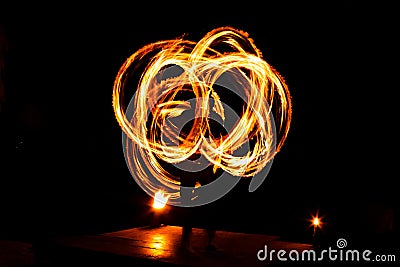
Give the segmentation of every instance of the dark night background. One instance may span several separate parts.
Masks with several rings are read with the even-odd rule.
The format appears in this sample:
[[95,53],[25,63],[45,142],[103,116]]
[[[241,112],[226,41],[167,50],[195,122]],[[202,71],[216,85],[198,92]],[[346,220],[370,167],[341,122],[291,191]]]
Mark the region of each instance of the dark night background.
[[[199,8],[171,8],[154,5],[133,7],[99,5],[90,7],[66,6],[7,6],[0,9],[2,37],[2,78],[4,89],[1,93],[0,128],[1,139],[0,196],[0,237],[30,240],[45,235],[114,231],[148,223],[151,200],[135,183],[125,163],[121,143],[121,131],[114,116],[111,99],[113,82],[119,68],[126,58],[142,46],[155,41],[175,38],[185,34],[187,39],[197,41],[211,29],[221,26],[232,26],[247,32],[262,52],[265,60],[277,69],[285,78],[292,95],[293,107],[293,120],[287,141],[275,159],[268,177],[259,189],[252,193],[247,192],[248,181],[244,181],[218,202],[221,209],[220,228],[234,231],[276,234],[290,240],[310,241],[311,233],[308,220],[317,212],[324,217],[323,231],[330,243],[343,236],[352,243],[369,241],[379,247],[398,243],[398,188],[395,184],[394,159],[398,156],[393,143],[396,120],[391,120],[396,108],[395,89],[398,85],[391,82],[398,69],[395,52],[396,17],[391,15],[392,7],[359,5],[352,1],[318,2],[283,2],[276,4],[238,6],[234,4],[216,6],[198,2]],[[179,217],[165,219],[168,223],[179,224]]]

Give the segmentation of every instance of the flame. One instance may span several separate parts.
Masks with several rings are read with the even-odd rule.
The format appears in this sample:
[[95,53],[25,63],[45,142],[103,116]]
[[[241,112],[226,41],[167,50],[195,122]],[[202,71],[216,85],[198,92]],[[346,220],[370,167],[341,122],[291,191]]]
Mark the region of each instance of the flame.
[[[112,99],[115,116],[121,128],[127,137],[125,147],[131,156],[127,159],[129,167],[139,185],[151,196],[162,186],[167,190],[171,200],[179,198],[180,179],[160,165],[160,160],[169,164],[176,164],[186,160],[197,151],[201,152],[214,167],[214,171],[219,168],[234,176],[246,178],[252,177],[264,168],[280,150],[286,139],[290,126],[292,113],[290,93],[282,76],[262,58],[261,53],[246,32],[229,27],[221,27],[210,31],[198,43],[181,38],[160,41],[146,45],[135,52],[121,66],[114,82]],[[245,104],[239,119],[223,139],[219,136],[206,137],[210,127],[207,118],[211,111],[216,112],[225,122],[226,118],[222,95],[215,90],[216,80],[225,73],[230,73],[240,85]],[[180,137],[177,127],[171,123],[172,118],[179,117],[185,110],[194,110],[194,125],[186,137]],[[182,72],[160,81],[160,73],[170,66],[178,66]],[[139,74],[140,78],[136,88],[129,88],[128,81],[143,66],[144,71]],[[252,150],[244,154],[235,154],[250,138],[254,144]],[[130,89],[136,90],[128,107],[134,107],[134,111],[128,114],[125,98]],[[191,92],[194,96],[195,104],[179,97],[179,93]],[[226,45],[229,49],[220,51],[218,45]],[[214,107],[209,107],[210,99],[214,101]]]
[[313,220],[313,225],[317,227],[320,225],[320,221],[318,217],[315,217]]
[[165,196],[165,195],[164,191],[160,190],[158,190],[154,197],[153,208],[157,209],[161,209],[164,208],[170,196]]

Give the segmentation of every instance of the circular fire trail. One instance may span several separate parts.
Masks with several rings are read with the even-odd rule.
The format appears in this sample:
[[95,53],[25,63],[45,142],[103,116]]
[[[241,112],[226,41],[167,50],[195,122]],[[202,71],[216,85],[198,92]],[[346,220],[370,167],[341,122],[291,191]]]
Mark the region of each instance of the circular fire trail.
[[[292,113],[290,93],[282,76],[264,60],[261,53],[247,33],[231,27],[221,27],[210,31],[198,43],[181,38],[160,41],[146,45],[131,55],[120,68],[114,82],[112,99],[115,116],[123,132],[123,145],[126,161],[132,175],[141,188],[152,197],[161,189],[168,198],[169,204],[181,206],[193,206],[206,204],[217,199],[225,194],[242,178],[253,178],[249,190],[253,191],[260,185],[271,165],[274,157],[280,150],[286,139],[290,126]],[[198,172],[211,165],[214,171],[221,170],[223,174],[214,182],[207,185],[188,188],[194,196],[187,201],[181,198],[180,171]],[[211,122],[215,122],[226,130],[215,132]],[[199,155],[199,159],[191,160],[194,155]]]

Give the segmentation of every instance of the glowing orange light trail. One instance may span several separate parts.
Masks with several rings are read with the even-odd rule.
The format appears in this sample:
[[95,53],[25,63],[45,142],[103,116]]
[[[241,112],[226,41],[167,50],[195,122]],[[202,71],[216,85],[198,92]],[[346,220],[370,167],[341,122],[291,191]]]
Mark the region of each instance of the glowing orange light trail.
[[[172,164],[177,164],[186,160],[195,153],[199,151],[215,166],[234,176],[241,177],[252,177],[263,169],[280,150],[287,137],[292,115],[290,94],[287,86],[281,75],[263,59],[261,53],[247,33],[230,27],[222,27],[210,31],[197,43],[180,38],[152,43],[143,47],[130,56],[121,67],[115,79],[113,89],[113,107],[117,121],[131,143],[126,142],[126,150],[132,155],[127,159],[128,165],[136,180],[148,194],[154,196],[162,184],[171,202],[179,197],[179,178],[162,167],[159,160]],[[223,121],[227,120],[223,101],[215,88],[216,81],[225,73],[230,73],[242,87],[245,104],[242,115],[225,137],[208,135],[210,128],[207,118],[212,111],[217,113]],[[179,128],[170,121],[189,110],[194,110],[194,124],[187,136],[181,137]],[[129,78],[144,65],[144,69],[136,88],[127,88]],[[160,79],[160,73],[171,66],[178,66],[181,72],[165,79]],[[129,105],[135,109],[127,115],[127,107],[124,103],[126,93],[130,90],[136,92]],[[233,153],[249,142],[250,137],[254,143],[252,150],[240,155]],[[178,98],[179,94],[188,90],[193,93],[195,101],[191,102]],[[225,45],[229,50],[219,51],[219,45]],[[214,107],[208,106],[212,99]]]

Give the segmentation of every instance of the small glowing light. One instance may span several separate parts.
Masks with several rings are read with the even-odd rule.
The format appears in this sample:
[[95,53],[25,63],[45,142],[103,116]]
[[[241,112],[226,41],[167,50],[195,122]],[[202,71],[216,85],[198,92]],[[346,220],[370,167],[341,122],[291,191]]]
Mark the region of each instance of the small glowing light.
[[313,227],[313,237],[315,237],[318,231],[318,229],[322,229],[322,225],[324,224],[323,220],[323,216],[319,216],[317,211],[317,213],[315,215],[311,215],[311,219],[309,220],[310,224],[310,227]]
[[164,208],[169,198],[169,196],[165,196],[164,192],[161,190],[159,190],[155,195],[154,197],[153,208],[157,209],[161,209]]
[[313,215],[310,221],[312,226],[314,227],[314,232],[317,228],[321,228],[323,223],[322,221],[322,217],[319,217],[317,213],[315,216]]
[[317,217],[316,216],[313,220],[313,225],[315,226],[319,226],[320,224],[320,219]]

